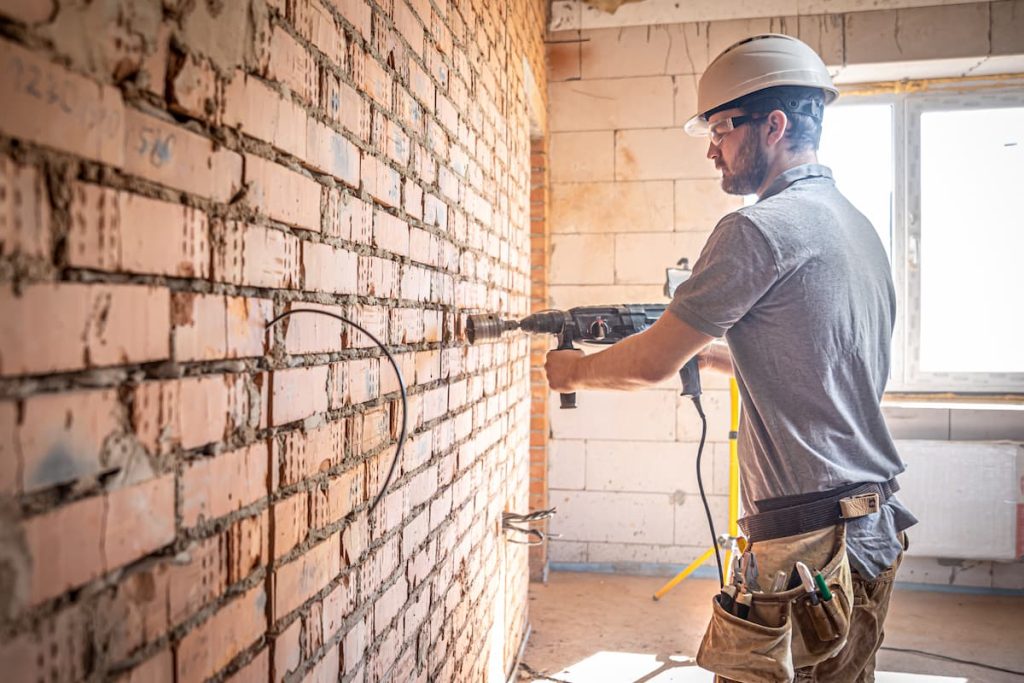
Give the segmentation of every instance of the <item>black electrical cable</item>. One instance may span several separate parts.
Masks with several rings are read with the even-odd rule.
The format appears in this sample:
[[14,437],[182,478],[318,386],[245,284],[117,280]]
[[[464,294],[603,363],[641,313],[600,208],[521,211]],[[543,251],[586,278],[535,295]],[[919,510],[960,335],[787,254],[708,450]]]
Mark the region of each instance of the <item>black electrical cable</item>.
[[961,659],[939,654],[916,649],[881,646],[880,649],[897,652],[924,656],[966,665],[978,667],[1000,672],[1012,674],[1020,676],[1024,676],[1024,671],[1000,667],[982,663],[976,661]]
[[337,319],[350,325],[369,337],[384,353],[394,369],[399,384],[402,404],[402,424],[396,450],[383,485],[373,501],[369,507],[368,512],[372,512],[380,502],[390,485],[406,439],[408,410],[407,405],[407,390],[400,370],[393,356],[379,339],[373,334],[360,325],[342,316],[321,310],[297,308],[280,314],[267,323],[266,328],[268,329],[284,318],[296,313],[314,313]]
[[703,485],[701,471],[701,462],[707,431],[707,419],[701,405],[699,395],[691,397],[702,422],[702,430],[696,459],[697,479],[701,498],[706,514],[712,538],[712,544],[715,554],[720,581],[720,585],[724,588],[724,575],[717,534],[715,530],[712,516]]

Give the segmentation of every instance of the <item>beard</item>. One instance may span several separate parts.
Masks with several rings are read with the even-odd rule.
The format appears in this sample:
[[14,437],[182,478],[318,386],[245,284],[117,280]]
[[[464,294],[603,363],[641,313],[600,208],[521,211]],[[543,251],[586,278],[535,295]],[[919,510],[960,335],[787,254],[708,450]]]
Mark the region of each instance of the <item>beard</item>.
[[720,167],[722,174],[722,190],[728,194],[735,195],[747,195],[754,194],[761,186],[768,171],[768,162],[763,149],[759,143],[758,136],[751,134],[749,130],[740,147],[731,169],[723,163]]

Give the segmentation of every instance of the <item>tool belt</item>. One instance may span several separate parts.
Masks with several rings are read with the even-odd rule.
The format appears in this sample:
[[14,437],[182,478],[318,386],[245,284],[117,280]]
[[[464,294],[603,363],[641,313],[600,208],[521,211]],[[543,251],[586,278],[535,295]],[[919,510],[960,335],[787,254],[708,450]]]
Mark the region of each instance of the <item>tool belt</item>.
[[[712,615],[696,658],[699,665],[725,679],[745,683],[784,683],[792,680],[796,668],[811,666],[834,656],[846,645],[853,606],[852,574],[846,548],[846,521],[878,512],[886,500],[899,488],[894,480],[884,483],[856,484],[832,491],[757,501],[760,512],[738,521],[751,543],[747,555],[755,568],[749,581],[742,571],[738,582],[734,568],[733,583],[713,598]],[[797,563],[816,575],[813,590],[794,577]],[[778,589],[759,584],[758,575],[767,579],[782,572],[788,579]]]
[[826,528],[847,520],[878,512],[883,504],[900,488],[897,481],[893,479],[887,482],[855,484],[821,493],[804,494],[768,499],[756,502],[759,513],[738,519],[738,524],[749,541],[756,542],[797,535]]

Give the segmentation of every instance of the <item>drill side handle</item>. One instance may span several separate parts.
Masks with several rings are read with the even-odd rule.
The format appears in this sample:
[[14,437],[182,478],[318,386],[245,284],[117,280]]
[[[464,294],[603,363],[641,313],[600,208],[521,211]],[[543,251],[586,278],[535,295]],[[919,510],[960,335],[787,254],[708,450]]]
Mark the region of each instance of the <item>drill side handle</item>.
[[[566,323],[558,335],[558,346],[556,350],[574,350],[571,326]],[[560,409],[574,409],[577,407],[576,402],[576,391],[569,393],[560,393]]]

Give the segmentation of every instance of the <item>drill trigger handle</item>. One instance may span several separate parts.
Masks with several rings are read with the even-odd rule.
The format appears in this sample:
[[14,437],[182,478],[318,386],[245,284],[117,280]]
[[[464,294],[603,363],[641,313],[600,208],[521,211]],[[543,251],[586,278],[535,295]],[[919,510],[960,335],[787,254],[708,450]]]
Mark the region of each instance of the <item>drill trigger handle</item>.
[[[572,338],[568,324],[564,324],[562,331],[558,335],[559,344],[556,350],[574,350],[575,348],[572,342]],[[560,409],[576,409],[576,391],[569,393],[560,393]]]

